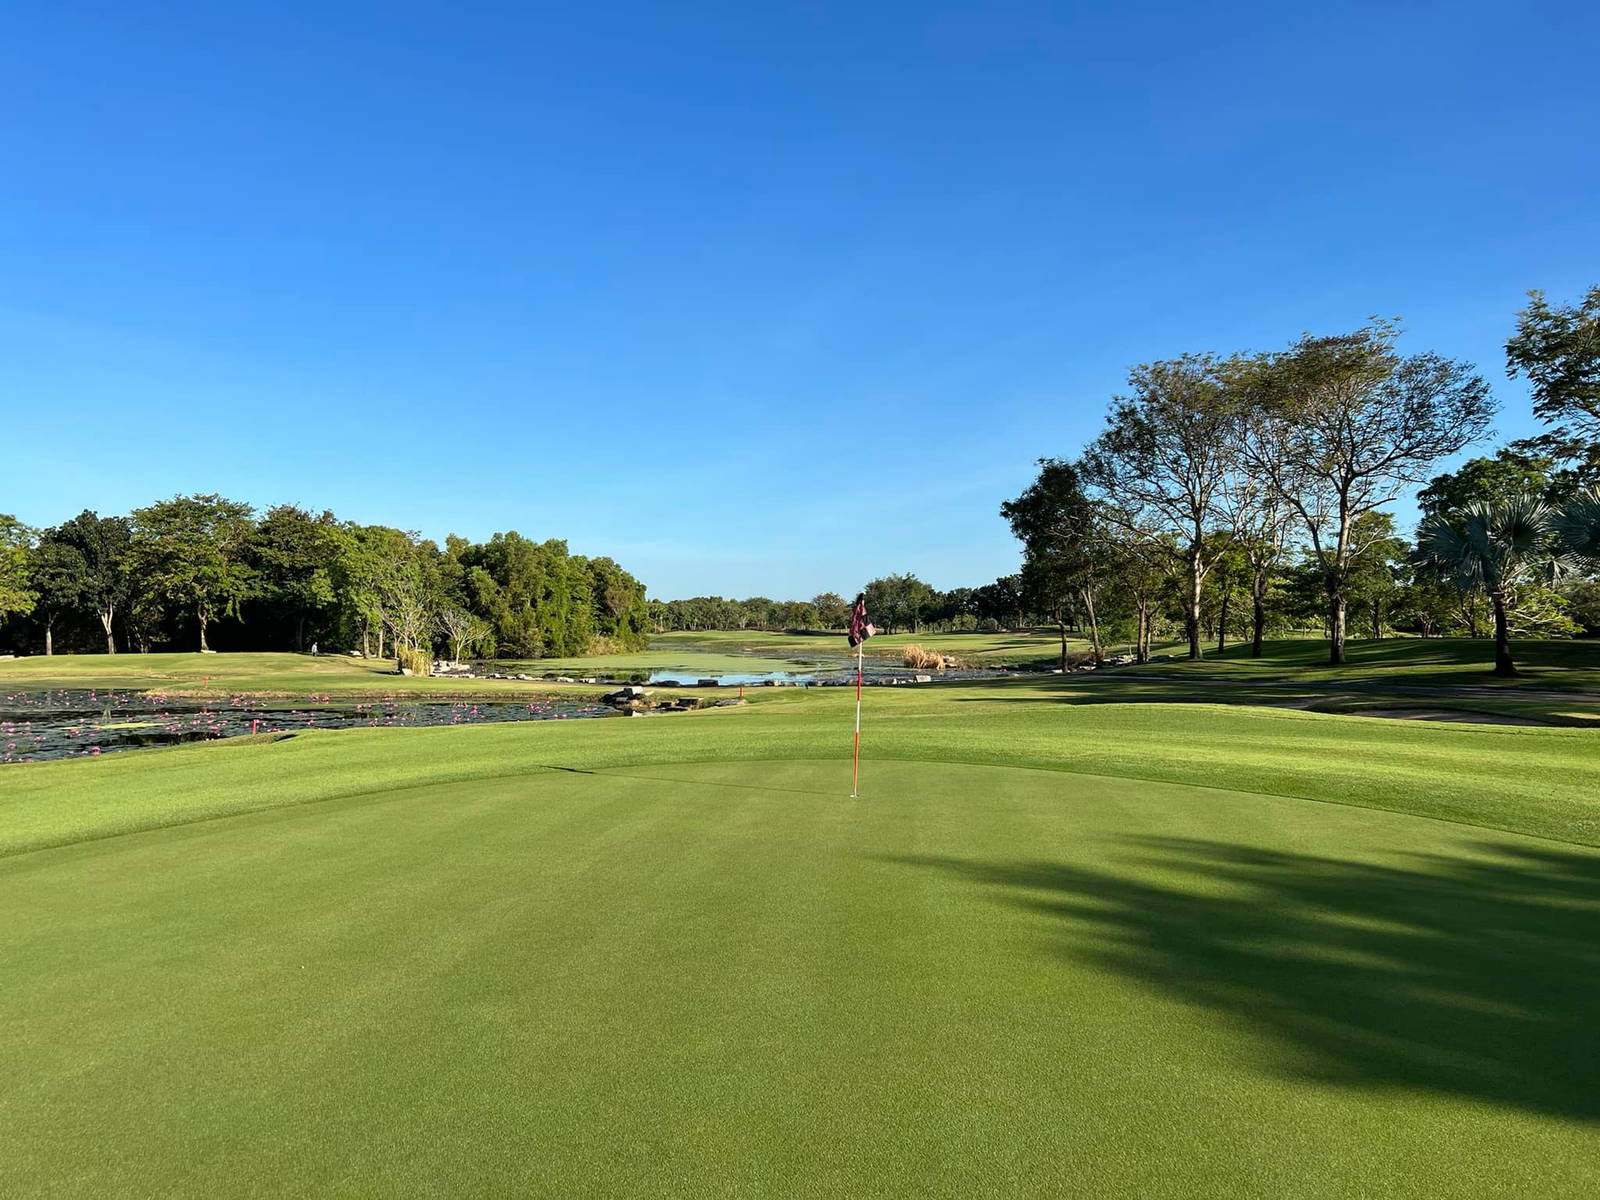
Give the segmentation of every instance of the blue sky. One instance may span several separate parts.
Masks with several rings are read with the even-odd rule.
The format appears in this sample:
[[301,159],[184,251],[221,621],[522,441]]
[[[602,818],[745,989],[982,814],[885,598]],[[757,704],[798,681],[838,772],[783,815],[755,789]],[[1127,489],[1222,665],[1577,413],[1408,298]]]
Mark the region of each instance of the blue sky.
[[617,557],[659,595],[848,592],[871,575],[908,569],[945,588],[1013,570],[1017,553],[995,509],[1027,484],[1036,456],[1072,454],[1094,432],[1129,363],[1191,350],[1280,347],[1303,330],[1347,330],[1374,313],[1405,318],[1408,345],[1476,361],[1502,398],[1505,438],[1533,432],[1525,385],[1504,380],[1501,346],[1527,287],[1569,300],[1600,279],[1600,98],[1593,85],[1600,16],[1584,4],[753,4],[60,3],[11,7],[1,45],[0,509],[42,526],[89,506],[110,513],[178,492],[218,491],[259,504],[294,501],[357,520],[480,538],[505,527]]

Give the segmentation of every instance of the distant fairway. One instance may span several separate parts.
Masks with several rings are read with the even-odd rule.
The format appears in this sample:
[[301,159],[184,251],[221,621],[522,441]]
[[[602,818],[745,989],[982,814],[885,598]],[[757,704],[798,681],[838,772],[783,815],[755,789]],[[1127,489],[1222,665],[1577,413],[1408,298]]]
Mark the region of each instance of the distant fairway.
[[747,708],[640,720],[305,734],[0,769],[0,1122],[0,1173],[10,1194],[419,1193],[581,1195],[1585,1196],[1600,1164],[1600,1024],[1593,1019],[1600,948],[1600,731],[1442,727],[1239,706],[1071,703],[1071,681],[996,682],[870,695],[864,800],[847,799],[847,691],[781,692]]

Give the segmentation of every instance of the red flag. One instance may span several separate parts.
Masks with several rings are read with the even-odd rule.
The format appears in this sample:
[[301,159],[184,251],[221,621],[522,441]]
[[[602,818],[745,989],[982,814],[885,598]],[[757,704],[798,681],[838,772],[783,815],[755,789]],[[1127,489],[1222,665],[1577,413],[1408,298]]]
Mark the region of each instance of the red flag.
[[850,617],[848,639],[850,647],[857,647],[869,637],[874,635],[877,631],[875,627],[867,622],[864,593],[860,593],[855,600]]

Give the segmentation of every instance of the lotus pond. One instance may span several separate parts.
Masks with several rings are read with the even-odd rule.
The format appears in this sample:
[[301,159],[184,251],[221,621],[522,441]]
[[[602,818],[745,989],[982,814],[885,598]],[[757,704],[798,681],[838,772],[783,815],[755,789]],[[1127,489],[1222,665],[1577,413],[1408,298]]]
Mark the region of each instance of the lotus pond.
[[278,703],[242,696],[212,700],[182,699],[158,694],[95,689],[0,692],[0,764],[97,755],[108,752],[245,735],[370,726],[414,727],[602,717],[615,715],[613,708],[596,702],[564,699],[504,701],[452,700],[420,701],[391,697],[357,701],[312,697]]

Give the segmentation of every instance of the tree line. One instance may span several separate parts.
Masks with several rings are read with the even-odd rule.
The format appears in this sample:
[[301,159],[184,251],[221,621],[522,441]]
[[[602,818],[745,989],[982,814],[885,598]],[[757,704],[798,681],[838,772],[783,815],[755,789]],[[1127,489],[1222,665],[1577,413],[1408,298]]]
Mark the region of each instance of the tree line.
[[[1000,510],[1023,545],[1023,585],[1033,610],[1049,612],[1064,636],[1069,624],[1086,629],[1098,660],[1106,618],[1132,622],[1135,657],[1144,662],[1162,616],[1177,611],[1191,659],[1203,655],[1209,629],[1225,631],[1243,608],[1254,655],[1274,619],[1318,606],[1332,664],[1343,662],[1349,622],[1369,617],[1374,637],[1398,619],[1420,633],[1493,630],[1497,673],[1514,673],[1509,640],[1516,631],[1555,635],[1600,631],[1596,577],[1600,556],[1600,286],[1575,305],[1556,307],[1534,292],[1507,345],[1507,374],[1529,378],[1545,432],[1435,476],[1438,463],[1487,437],[1495,410],[1487,382],[1468,365],[1430,353],[1401,354],[1396,324],[1380,320],[1347,334],[1304,336],[1283,350],[1269,353],[1189,354],[1134,367],[1126,394],[1113,398],[1103,429],[1075,460],[1045,458],[1032,485]],[[1400,537],[1388,507],[1415,488],[1423,517],[1413,540]]]
[[[990,631],[1027,625],[1037,615],[1028,608],[1020,575],[1011,575],[976,588],[962,587],[940,592],[911,573],[896,573],[870,580],[863,589],[868,613],[874,624],[885,633],[911,632]],[[803,601],[776,601],[760,596],[741,600],[710,596],[667,601],[649,600],[650,625],[655,632],[731,630],[829,631],[846,629],[852,602],[831,591]]]
[[84,512],[54,528],[32,529],[0,513],[0,623],[18,649],[142,651],[165,649],[305,650],[308,646],[370,655],[535,658],[643,649],[650,627],[643,585],[611,559],[572,555],[563,540],[534,541],[514,532],[498,533],[481,544],[451,534],[442,547],[410,531],[338,520],[333,514],[282,504],[258,514],[250,505],[220,496],[196,494],[161,501],[120,517]]

